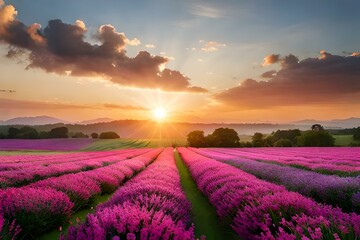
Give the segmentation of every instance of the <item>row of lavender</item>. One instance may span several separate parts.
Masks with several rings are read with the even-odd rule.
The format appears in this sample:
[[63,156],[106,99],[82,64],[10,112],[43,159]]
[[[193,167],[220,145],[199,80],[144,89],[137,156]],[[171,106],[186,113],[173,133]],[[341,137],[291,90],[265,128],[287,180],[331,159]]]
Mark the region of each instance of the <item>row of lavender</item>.
[[321,205],[312,200],[297,193],[287,191],[284,187],[260,180],[255,177],[236,168],[216,161],[185,148],[179,148],[179,152],[187,166],[199,189],[202,192],[208,197],[211,204],[216,208],[219,218],[226,224],[230,224],[236,233],[243,239],[356,239],[360,234],[360,216],[354,213],[348,214],[343,212],[338,208],[334,208],[327,205]]
[[96,140],[87,138],[65,138],[61,139],[0,139],[0,150],[40,150],[61,151],[71,151],[80,149],[88,146]]
[[216,151],[225,152],[228,154],[240,157],[243,157],[256,160],[277,162],[278,163],[288,165],[298,165],[309,169],[322,171],[323,170],[329,171],[358,172],[360,173],[360,153],[359,148],[252,148],[246,149],[213,149]]
[[113,239],[143,240],[152,239],[194,239],[194,228],[190,220],[190,205],[181,187],[179,174],[176,166],[172,148],[167,148],[162,152],[154,163],[119,189],[109,201],[99,206],[95,213],[87,216],[86,222],[76,227],[71,227],[66,235],[62,239],[75,240],[81,240],[94,239],[98,240]]
[[312,198],[320,202],[329,204],[340,207],[347,212],[354,211],[360,214],[360,177],[341,177],[334,175],[325,175],[310,171],[286,166],[281,166],[234,156],[227,154],[228,150],[222,149],[223,150],[216,149],[215,151],[211,149],[199,149],[191,148],[191,150],[200,154],[235,166],[262,179],[285,186],[288,190],[295,191]]
[[[149,151],[148,149],[140,149],[136,150],[131,150],[113,151],[105,153],[85,153],[69,154],[45,155],[49,159],[43,158],[40,160],[26,161],[24,162],[13,157],[12,156],[13,163],[0,163],[0,168],[2,168],[0,172],[0,187],[5,188],[13,186],[20,186],[43,179],[54,176],[58,176],[70,173],[76,173],[80,171],[95,169],[103,166],[112,164],[116,162],[131,158]],[[34,155],[31,159],[37,159]]]
[[[163,149],[154,149],[131,159],[120,161],[111,165],[99,168],[89,171],[72,174],[66,174],[59,177],[53,177],[42,180],[23,187],[0,190],[0,219],[1,235],[13,238],[33,238],[48,230],[58,227],[68,219],[73,212],[86,205],[87,203],[100,194],[114,191],[125,180],[130,178],[136,173],[142,170],[153,161]],[[127,157],[131,157],[133,153],[129,152]]]

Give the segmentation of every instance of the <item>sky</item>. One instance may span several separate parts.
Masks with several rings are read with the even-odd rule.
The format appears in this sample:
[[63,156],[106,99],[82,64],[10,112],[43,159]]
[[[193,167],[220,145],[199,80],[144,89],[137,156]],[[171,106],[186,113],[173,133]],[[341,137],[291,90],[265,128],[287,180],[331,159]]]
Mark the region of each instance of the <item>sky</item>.
[[146,119],[153,118],[154,109],[163,108],[167,113],[167,121],[248,123],[253,122],[286,122],[304,119],[317,119],[322,120],[355,117],[360,117],[360,16],[358,12],[360,1],[354,0],[337,1],[333,0],[301,1],[272,0],[178,1],[153,0],[125,1],[90,1],[0,0],[0,120],[14,117],[47,115],[71,121],[77,121],[106,117],[117,119]]

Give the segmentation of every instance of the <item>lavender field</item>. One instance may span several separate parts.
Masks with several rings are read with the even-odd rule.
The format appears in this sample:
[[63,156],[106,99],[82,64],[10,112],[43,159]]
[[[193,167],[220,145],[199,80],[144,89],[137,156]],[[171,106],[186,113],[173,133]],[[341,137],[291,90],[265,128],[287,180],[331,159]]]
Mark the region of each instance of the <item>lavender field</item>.
[[[65,152],[61,154],[41,154],[0,156],[0,235],[2,239],[134,239],[360,239],[360,151],[356,148],[259,148],[255,149],[195,148],[180,147],[176,149],[168,148],[145,148],[104,151]],[[331,173],[318,171],[319,169],[332,170]],[[351,172],[351,176],[341,175]],[[81,218],[79,213],[85,213]]]

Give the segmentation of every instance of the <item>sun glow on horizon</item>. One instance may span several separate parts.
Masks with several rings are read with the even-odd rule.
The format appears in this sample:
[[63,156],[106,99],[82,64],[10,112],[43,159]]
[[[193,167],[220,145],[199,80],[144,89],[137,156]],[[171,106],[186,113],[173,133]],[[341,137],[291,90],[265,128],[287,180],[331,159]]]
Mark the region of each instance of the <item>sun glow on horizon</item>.
[[168,115],[166,110],[164,108],[160,107],[156,108],[153,111],[153,117],[158,121],[163,121],[167,116]]

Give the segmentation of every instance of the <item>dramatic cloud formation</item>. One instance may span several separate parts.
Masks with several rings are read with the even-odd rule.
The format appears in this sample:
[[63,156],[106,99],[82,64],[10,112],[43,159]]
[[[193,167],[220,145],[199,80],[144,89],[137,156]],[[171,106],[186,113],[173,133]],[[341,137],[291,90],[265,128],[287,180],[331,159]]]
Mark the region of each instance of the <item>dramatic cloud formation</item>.
[[[218,51],[220,47],[226,47],[226,44],[217,42],[215,41],[209,41],[207,42],[206,42],[204,46],[200,49],[203,51],[207,52],[211,52]],[[202,43],[205,41],[201,40],[200,39],[200,43]]]
[[78,19],[74,25],[64,23],[60,20],[50,20],[43,30],[39,24],[34,24],[27,26],[16,19],[17,13],[12,5],[2,5],[0,7],[0,40],[10,45],[11,48],[7,56],[11,58],[15,58],[22,54],[25,49],[28,54],[28,64],[27,69],[36,68],[42,69],[46,71],[64,75],[81,76],[92,76],[101,77],[118,84],[140,88],[161,89],[167,91],[176,91],[207,92],[203,88],[191,86],[190,79],[179,72],[171,70],[166,68],[160,69],[168,62],[168,58],[161,56],[154,56],[146,51],[141,51],[133,58],[127,56],[125,49],[126,45],[139,45],[140,41],[136,38],[131,40],[126,37],[124,33],[119,33],[112,25],[101,25],[96,35],[96,39],[100,43],[96,44],[92,44],[84,40],[87,29],[85,23]]
[[223,103],[235,106],[258,108],[277,106],[286,106],[308,104],[360,104],[360,55],[353,54],[350,56],[341,56],[333,55],[322,50],[319,58],[308,58],[301,61],[293,55],[289,55],[283,58],[276,55],[270,55],[267,62],[280,62],[281,68],[274,76],[272,71],[262,74],[271,78],[267,81],[256,81],[252,79],[247,79],[240,85],[215,95],[215,99]]

